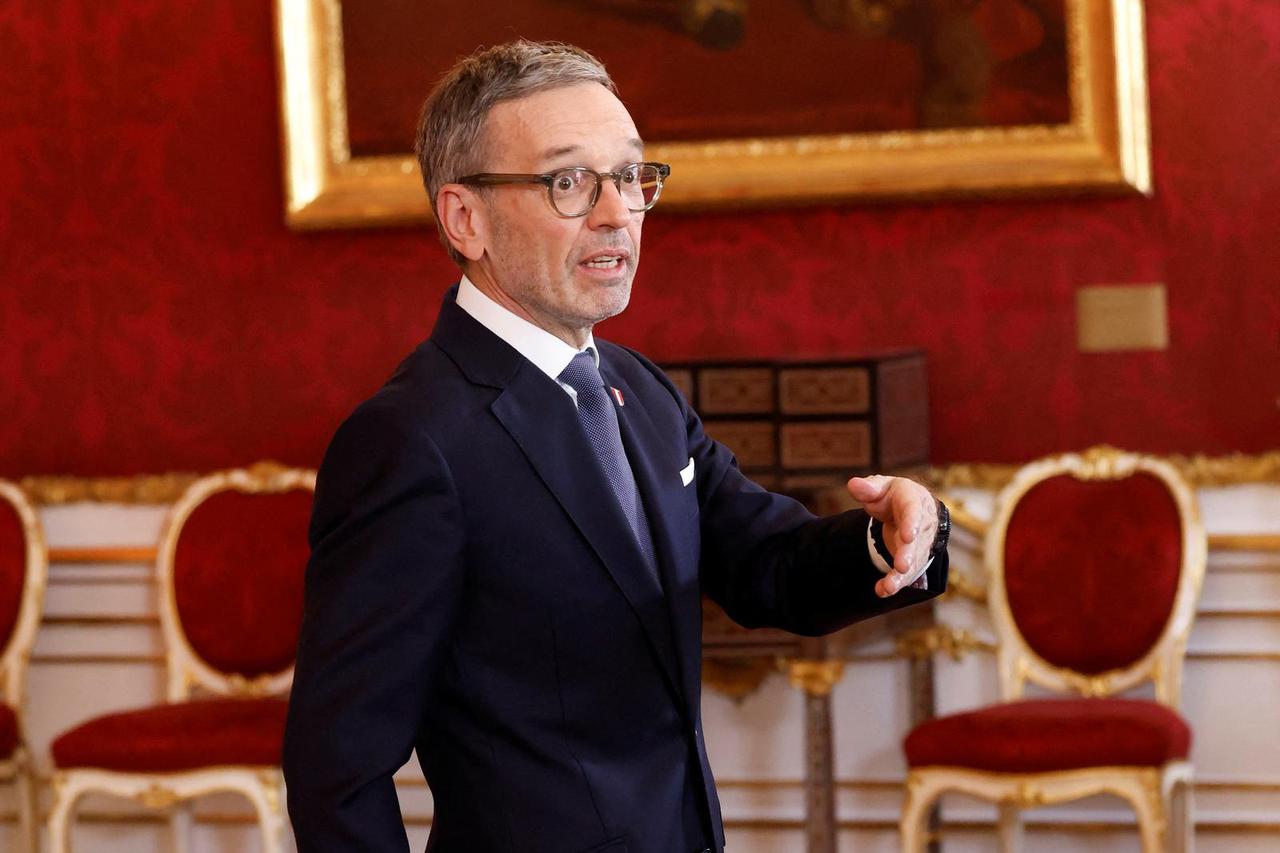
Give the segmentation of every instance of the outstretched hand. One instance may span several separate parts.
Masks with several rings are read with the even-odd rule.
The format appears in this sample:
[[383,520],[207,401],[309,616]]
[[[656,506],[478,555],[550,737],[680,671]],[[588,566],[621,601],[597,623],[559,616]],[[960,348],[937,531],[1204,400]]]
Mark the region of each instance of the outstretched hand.
[[853,498],[861,503],[871,517],[882,522],[884,541],[893,557],[893,570],[877,582],[875,589],[878,596],[887,597],[914,583],[926,569],[938,524],[936,500],[924,486],[906,478],[874,475],[867,477],[856,477],[849,480],[847,487]]

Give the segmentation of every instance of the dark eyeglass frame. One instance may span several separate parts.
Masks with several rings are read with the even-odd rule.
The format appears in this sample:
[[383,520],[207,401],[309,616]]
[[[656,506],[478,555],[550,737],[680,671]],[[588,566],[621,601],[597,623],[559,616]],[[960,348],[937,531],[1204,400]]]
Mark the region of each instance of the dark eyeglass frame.
[[[479,173],[459,178],[455,183],[478,186],[494,186],[528,184],[540,184],[546,187],[549,201],[554,212],[562,218],[578,218],[588,215],[597,204],[606,178],[611,179],[621,197],[622,192],[621,181],[624,173],[634,167],[653,167],[658,170],[657,188],[648,204],[640,208],[627,207],[630,212],[643,212],[652,208],[659,199],[665,179],[671,174],[670,164],[646,161],[627,164],[617,171],[600,172],[584,167],[569,167],[542,174],[504,173]],[[554,182],[556,178],[567,173],[591,174],[596,178],[595,190],[585,210],[576,214],[564,214],[554,202]]]

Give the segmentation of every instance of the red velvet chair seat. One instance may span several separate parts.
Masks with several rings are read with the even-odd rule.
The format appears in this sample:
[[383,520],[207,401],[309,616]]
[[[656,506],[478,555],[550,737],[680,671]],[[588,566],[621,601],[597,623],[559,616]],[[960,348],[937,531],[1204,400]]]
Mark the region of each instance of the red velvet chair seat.
[[928,721],[915,728],[906,739],[905,750],[910,767],[949,766],[1010,773],[1043,772],[1102,766],[1161,766],[1170,761],[1188,758],[1191,735],[1188,725],[1175,711],[1150,701],[1109,699],[1036,699],[1008,703]]
[[287,702],[282,699],[213,699],[161,705],[97,717],[60,736],[50,747],[56,767],[63,769],[88,767],[127,772],[168,772],[226,765],[274,766],[280,763]]
[[15,711],[8,705],[0,701],[0,761],[7,760],[12,757],[17,748],[19,742],[17,717]]

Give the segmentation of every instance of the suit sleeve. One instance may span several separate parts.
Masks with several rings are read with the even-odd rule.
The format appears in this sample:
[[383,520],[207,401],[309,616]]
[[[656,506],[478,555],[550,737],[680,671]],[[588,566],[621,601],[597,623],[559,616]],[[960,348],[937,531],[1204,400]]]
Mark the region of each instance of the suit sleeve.
[[409,850],[391,774],[407,762],[461,597],[463,568],[461,522],[458,498],[445,461],[426,433],[398,421],[393,412],[366,407],[359,410],[336,433],[319,473],[310,534],[312,553],[306,574],[304,614],[285,737],[283,761],[290,813],[300,853],[344,853]]
[[774,627],[810,637],[825,634],[862,620],[927,600],[946,590],[947,561],[945,552],[934,559],[925,573],[927,589],[907,588],[885,599],[875,593],[875,584],[883,576],[873,563],[867,543],[868,514],[860,509],[819,519],[793,499],[768,492],[742,474],[731,451],[706,435],[699,417],[660,371],[650,365],[672,392],[684,416],[690,457],[695,460],[700,517],[702,590],[744,627]]

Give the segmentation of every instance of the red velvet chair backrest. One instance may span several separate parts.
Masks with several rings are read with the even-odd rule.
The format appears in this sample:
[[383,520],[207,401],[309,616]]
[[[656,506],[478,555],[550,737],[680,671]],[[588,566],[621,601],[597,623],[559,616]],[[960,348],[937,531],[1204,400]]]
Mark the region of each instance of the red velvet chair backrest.
[[14,637],[26,588],[28,545],[26,529],[15,507],[0,494],[0,655],[7,649]]
[[215,670],[248,678],[281,672],[292,666],[301,619],[304,571],[308,556],[307,530],[312,501],[311,490],[297,489],[271,493],[252,493],[230,490],[216,492],[197,505],[182,525],[173,555],[173,594],[181,629],[194,652]]
[[1016,503],[1005,532],[1003,564],[1005,594],[1016,628],[1028,646],[1049,664],[1089,675],[1125,668],[1142,660],[1161,638],[1174,609],[1183,561],[1183,526],[1178,503],[1163,479],[1139,470],[1120,479],[1079,479],[1067,474],[1054,475],[1032,486]]

